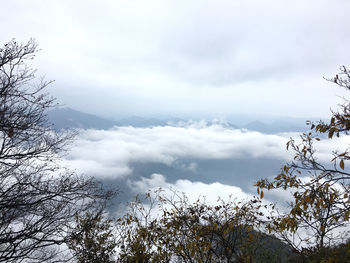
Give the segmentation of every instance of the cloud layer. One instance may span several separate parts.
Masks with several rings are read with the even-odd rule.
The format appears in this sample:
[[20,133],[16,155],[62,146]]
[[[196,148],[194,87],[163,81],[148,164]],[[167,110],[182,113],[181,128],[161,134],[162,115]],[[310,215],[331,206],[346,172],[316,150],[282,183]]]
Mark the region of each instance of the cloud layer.
[[[288,157],[285,147],[288,138],[280,135],[269,135],[237,129],[230,129],[217,125],[207,126],[201,122],[184,127],[175,127],[171,126],[146,128],[120,127],[110,130],[83,130],[65,160],[67,165],[77,169],[78,171],[103,177],[123,177],[132,174],[132,165],[136,163],[159,163],[168,166],[180,166],[185,170],[196,170],[197,165],[195,160],[250,159],[269,158],[283,160]],[[194,160],[193,162],[181,162],[184,160]]]
[[[201,195],[206,196],[211,200],[216,200],[218,195],[222,197],[228,197],[231,193],[234,197],[247,198],[255,193],[256,189],[252,186],[258,179],[275,176],[284,163],[292,159],[293,153],[286,151],[285,146],[290,137],[298,138],[298,134],[288,133],[270,135],[244,130],[227,128],[218,124],[209,126],[202,122],[193,122],[187,125],[145,128],[123,127],[116,127],[110,130],[82,130],[75,143],[63,161],[64,165],[86,175],[94,176],[103,181],[109,186],[115,186],[123,192],[119,198],[129,200],[133,195],[145,193],[149,189],[155,189],[159,187],[171,188],[186,193],[193,199]],[[321,162],[329,162],[332,158],[332,150],[344,150],[346,146],[350,144],[349,138],[343,137],[332,141],[322,140],[315,145],[318,150],[317,156]],[[273,193],[270,198],[283,200],[285,193]]]
[[164,194],[170,197],[174,191],[178,193],[185,193],[190,202],[195,202],[199,198],[205,198],[206,202],[212,204],[217,202],[219,197],[226,201],[228,201],[230,198],[242,200],[246,200],[251,199],[254,195],[246,193],[239,187],[222,184],[218,182],[207,184],[200,182],[194,182],[185,179],[177,180],[174,184],[167,182],[165,176],[158,174],[153,174],[148,178],[143,177],[137,181],[128,181],[129,188],[133,190],[134,194],[143,194],[149,191],[153,192],[159,188],[164,190]]

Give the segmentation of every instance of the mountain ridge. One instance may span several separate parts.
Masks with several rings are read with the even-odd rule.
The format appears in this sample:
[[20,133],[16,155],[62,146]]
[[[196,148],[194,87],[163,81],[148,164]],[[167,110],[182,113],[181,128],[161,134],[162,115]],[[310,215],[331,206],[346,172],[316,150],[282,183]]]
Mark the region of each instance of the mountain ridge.
[[[115,121],[92,114],[86,113],[66,107],[67,108],[56,108],[48,111],[48,118],[50,123],[52,123],[54,129],[58,130],[65,129],[110,129],[114,127],[122,127],[129,126],[137,128],[145,128],[159,126],[181,126],[192,121],[175,117],[171,117],[163,119],[154,118],[154,117],[149,118],[137,116],[132,116]],[[245,129],[253,131],[257,131],[262,133],[271,134],[285,132],[304,132],[309,130],[308,126],[300,124],[287,118],[284,120],[276,120],[269,124],[256,120],[241,126],[240,127],[230,122],[218,119],[214,119],[209,121],[205,121],[206,125],[210,126],[215,125],[221,125],[224,127],[231,129]]]

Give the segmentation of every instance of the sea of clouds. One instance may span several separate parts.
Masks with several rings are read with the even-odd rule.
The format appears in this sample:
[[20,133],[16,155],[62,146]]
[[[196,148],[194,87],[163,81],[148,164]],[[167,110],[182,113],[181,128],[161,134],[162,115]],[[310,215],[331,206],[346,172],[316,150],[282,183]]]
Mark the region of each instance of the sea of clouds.
[[[193,122],[185,125],[142,128],[128,127],[118,127],[108,130],[82,130],[68,153],[63,160],[64,165],[86,175],[93,176],[118,188],[122,193],[123,198],[128,199],[132,196],[144,193],[151,189],[156,189],[160,187],[167,189],[171,188],[177,191],[183,192],[192,200],[205,195],[208,201],[213,202],[219,197],[226,198],[231,195],[238,198],[249,198],[256,193],[253,184],[257,179],[276,176],[281,166],[292,159],[294,153],[286,150],[286,143],[291,137],[298,139],[299,133],[264,134],[257,132],[239,129],[235,129],[219,124],[209,125],[204,122]],[[349,138],[344,137],[331,140],[322,140],[316,144],[318,151],[317,155],[320,161],[328,162],[332,157],[332,150],[340,150],[349,145]],[[279,193],[276,197],[281,198],[285,194]]]

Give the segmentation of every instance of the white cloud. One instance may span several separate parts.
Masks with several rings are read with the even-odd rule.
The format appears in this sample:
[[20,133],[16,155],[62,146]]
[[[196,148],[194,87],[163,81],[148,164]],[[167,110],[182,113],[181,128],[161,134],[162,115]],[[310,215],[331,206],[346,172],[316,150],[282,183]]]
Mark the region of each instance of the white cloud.
[[[291,160],[292,152],[287,152],[285,146],[291,135],[297,139],[298,134],[282,134],[270,135],[237,129],[226,128],[220,125],[207,126],[204,122],[194,122],[187,126],[176,127],[172,126],[145,128],[123,127],[116,127],[110,130],[82,130],[64,161],[68,166],[84,173],[101,177],[119,178],[132,175],[134,163],[159,163],[171,167],[176,167],[183,170],[185,175],[187,171],[196,172],[199,160],[243,160],[267,158],[281,160],[281,163]],[[332,158],[331,154],[333,149],[343,149],[350,143],[349,138],[344,137],[330,141],[323,140],[316,145],[320,161],[328,161]]]
[[[197,200],[204,201],[209,205],[216,205],[222,202],[228,203],[232,201],[236,203],[241,202],[245,202],[254,199],[254,194],[245,192],[239,187],[224,184],[217,182],[208,184],[200,182],[195,182],[182,179],[170,184],[162,174],[152,174],[148,179],[143,177],[138,180],[133,181],[129,180],[128,184],[133,193],[142,196],[146,193],[148,193],[153,196],[160,192],[162,196],[170,200],[178,201],[178,199],[183,197],[182,194],[187,198],[189,204],[195,203]],[[270,195],[262,200],[263,204],[267,205],[276,202],[276,197],[280,200],[290,200],[291,194],[290,196],[285,191],[283,197]],[[262,207],[261,209],[265,214],[265,216],[278,211],[287,211],[285,205],[286,204],[278,203],[274,211]],[[152,212],[155,216],[163,211],[156,207]],[[145,207],[149,207],[148,203],[144,203]]]
[[188,163],[182,163],[181,160],[188,159],[216,160],[223,159],[243,159],[267,157],[281,159],[285,159],[288,155],[284,149],[287,138],[277,135],[268,135],[255,132],[241,131],[243,130],[225,128],[219,125],[206,126],[201,123],[194,123],[189,126],[183,127],[173,127],[173,126],[145,128],[123,127],[117,127],[111,130],[82,130],[79,136],[65,159],[67,165],[82,172],[99,176],[119,177],[128,175],[132,173],[132,165],[134,162],[143,163],[161,163],[170,166],[178,166],[184,170],[190,170],[195,171],[197,167],[195,161]]
[[245,193],[241,188],[234,186],[225,185],[218,182],[207,184],[200,182],[193,182],[189,180],[181,179],[183,180],[178,180],[174,183],[169,183],[163,175],[159,174],[153,174],[148,178],[143,177],[139,180],[135,181],[129,181],[128,183],[131,189],[133,189],[134,194],[143,194],[149,191],[153,192],[160,188],[163,190],[163,195],[170,197],[174,192],[180,193],[184,193],[188,198],[191,203],[196,201],[199,198],[204,198],[209,204],[213,204],[217,202],[219,197],[220,199],[227,201],[230,199],[245,200],[251,199],[253,195]]

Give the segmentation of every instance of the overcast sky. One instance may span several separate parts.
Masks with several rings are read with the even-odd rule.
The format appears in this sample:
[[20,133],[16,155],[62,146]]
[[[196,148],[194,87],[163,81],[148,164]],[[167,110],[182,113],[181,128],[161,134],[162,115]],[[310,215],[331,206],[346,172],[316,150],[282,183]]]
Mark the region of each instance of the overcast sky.
[[195,1],[142,0],[58,1],[12,0],[2,2],[0,20],[1,28],[0,40],[3,44],[12,38],[25,42],[32,36],[39,42],[41,51],[35,63],[40,73],[55,81],[50,91],[63,103],[72,108],[110,117],[133,114],[140,115],[165,114],[176,116],[187,115],[218,116],[247,114],[254,115],[273,115],[301,117],[322,117],[327,115],[330,107],[335,105],[343,92],[326,82],[323,77],[331,77],[337,72],[340,65],[347,65],[350,60],[350,15],[350,0],[287,1],[235,0]]

